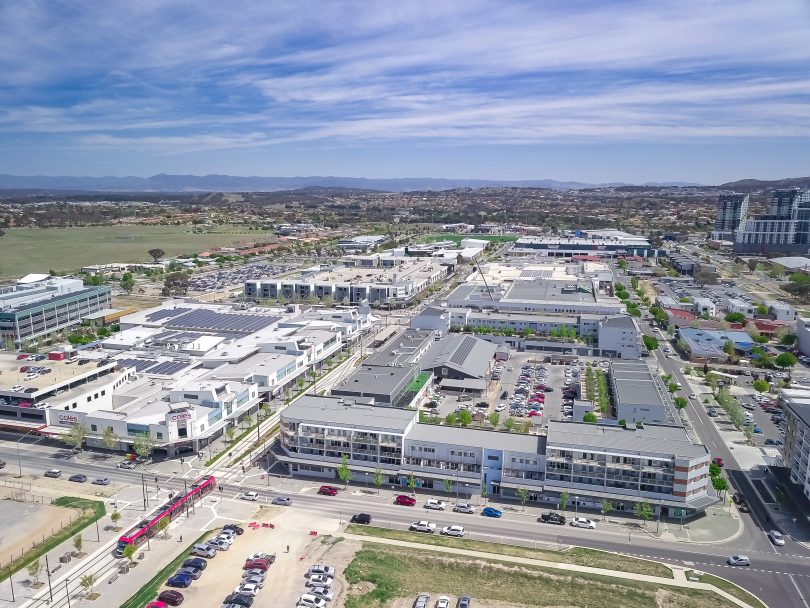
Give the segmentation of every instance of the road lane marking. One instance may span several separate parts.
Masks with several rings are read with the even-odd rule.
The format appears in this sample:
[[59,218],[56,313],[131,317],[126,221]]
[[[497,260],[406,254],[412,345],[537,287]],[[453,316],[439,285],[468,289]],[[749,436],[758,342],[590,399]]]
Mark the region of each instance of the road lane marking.
[[810,605],[809,605],[794,579],[793,575],[788,575],[797,593],[802,601],[802,602],[806,608],[810,608]]

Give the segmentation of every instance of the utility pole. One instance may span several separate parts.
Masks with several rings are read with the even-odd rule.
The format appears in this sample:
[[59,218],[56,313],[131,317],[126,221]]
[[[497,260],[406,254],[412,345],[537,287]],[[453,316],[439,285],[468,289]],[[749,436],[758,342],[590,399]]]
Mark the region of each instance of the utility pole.
[[53,597],[51,581],[51,574],[47,554],[45,555],[46,569],[46,573],[48,581],[49,592],[50,602],[53,603]]

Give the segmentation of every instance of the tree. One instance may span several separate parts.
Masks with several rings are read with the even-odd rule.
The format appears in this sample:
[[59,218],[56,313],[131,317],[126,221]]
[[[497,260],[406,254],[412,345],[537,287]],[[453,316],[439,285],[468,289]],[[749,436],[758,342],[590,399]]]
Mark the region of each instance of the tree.
[[140,433],[135,435],[133,443],[133,449],[138,456],[144,459],[148,459],[150,457],[151,453],[155,446],[156,442],[149,433]]
[[743,313],[735,312],[731,312],[726,314],[724,318],[725,321],[731,323],[745,323],[745,316]]
[[163,535],[163,539],[168,538],[168,527],[170,523],[170,519],[168,515],[159,520],[157,527],[157,532]]
[[735,350],[733,342],[730,340],[726,340],[723,350],[724,350],[725,354],[731,356],[735,354]]
[[158,248],[154,248],[149,250],[148,249],[148,253],[153,259],[154,263],[157,263],[158,260],[165,255],[165,253],[162,249]]
[[604,500],[601,506],[601,510],[603,514],[603,516],[608,516],[614,509],[614,507],[610,501],[606,500]]
[[76,534],[73,538],[73,545],[77,553],[81,554],[82,552],[83,544],[83,540],[80,533]]
[[796,342],[797,338],[796,334],[790,333],[786,333],[780,336],[780,344],[787,346],[791,346]]
[[345,489],[352,478],[352,474],[348,462],[348,457],[345,453],[341,457],[341,462],[337,470],[338,477],[344,484]]
[[586,412],[583,416],[583,422],[588,423],[596,423],[597,421],[597,416],[592,412]]
[[784,369],[790,368],[796,365],[798,361],[795,355],[789,352],[783,352],[776,357],[775,362],[776,365]]
[[762,393],[768,391],[770,388],[770,384],[766,381],[762,379],[758,379],[753,382],[752,386],[757,392]]
[[523,487],[519,487],[515,492],[522,505],[522,508],[525,512],[525,505],[528,500],[529,496],[529,491]]
[[643,335],[642,338],[645,348],[649,351],[653,351],[659,347],[659,342],[654,336]]
[[183,272],[173,272],[168,274],[164,280],[164,286],[162,292],[163,296],[169,296],[186,295],[188,291],[189,278],[187,274]]
[[678,387],[676,383],[669,383],[667,386],[668,391],[671,393],[675,393],[678,389]]
[[130,565],[134,562],[134,557],[137,551],[137,547],[133,544],[127,544],[122,551],[123,556],[129,561]]
[[113,524],[114,529],[117,530],[118,528],[118,522],[119,522],[121,518],[121,514],[118,510],[114,510],[110,515],[110,518]]
[[459,423],[458,422],[458,416],[453,412],[449,412],[445,418],[445,424],[448,426],[454,426]]
[[485,484],[484,486],[483,484],[481,492],[481,496],[484,500],[486,502],[488,495],[488,490]]
[[711,462],[709,467],[710,477],[714,478],[715,477],[719,476],[721,473],[721,469],[719,465],[713,462]]
[[758,260],[754,259],[748,259],[746,263],[750,272],[752,273],[755,272],[758,266]]
[[688,401],[686,398],[682,397],[679,396],[674,399],[674,405],[679,409],[683,409],[688,406]]
[[62,435],[62,441],[75,450],[81,451],[83,445],[88,431],[88,427],[82,424],[76,423],[69,428],[68,432]]
[[225,430],[226,437],[229,444],[232,443],[237,430],[235,426],[231,425],[229,425]]
[[115,448],[118,442],[118,439],[113,428],[111,427],[106,427],[102,434],[102,440],[105,446],[106,447],[111,450]]
[[416,487],[417,483],[416,479],[413,473],[411,472],[408,477],[407,482],[407,487],[412,491],[410,492],[414,492]]
[[560,509],[565,512],[568,502],[569,498],[569,496],[568,492],[564,490],[560,495],[560,501],[559,499]]
[[384,482],[385,478],[383,471],[378,467],[374,469],[373,477],[373,481],[378,493],[381,486]]
[[645,523],[653,518],[654,512],[652,506],[647,502],[643,501],[635,504],[634,507],[634,513],[637,518],[642,519]]
[[510,417],[505,420],[503,427],[509,432],[512,432],[515,428],[517,423],[514,418]]
[[453,488],[453,480],[449,479],[444,479],[443,482],[444,489],[446,493],[449,497],[452,492]]
[[747,441],[749,442],[752,440],[754,433],[754,428],[753,424],[746,424],[742,429],[742,431]]
[[93,588],[96,581],[96,575],[91,573],[84,575],[80,578],[80,587],[84,590],[85,596],[90,596],[93,592]]
[[488,420],[493,427],[497,427],[500,419],[500,414],[497,412],[491,412],[487,417]]
[[728,483],[726,478],[721,476],[716,476],[711,479],[713,488],[719,493],[724,492],[728,489]]
[[470,411],[462,408],[458,415],[459,421],[462,427],[466,427],[473,422],[473,417]]
[[43,568],[43,564],[39,558],[38,558],[28,564],[26,568],[28,575],[34,579],[34,585],[38,585],[40,576]]
[[756,308],[756,314],[759,315],[767,315],[768,313],[768,307],[763,304],[759,304]]

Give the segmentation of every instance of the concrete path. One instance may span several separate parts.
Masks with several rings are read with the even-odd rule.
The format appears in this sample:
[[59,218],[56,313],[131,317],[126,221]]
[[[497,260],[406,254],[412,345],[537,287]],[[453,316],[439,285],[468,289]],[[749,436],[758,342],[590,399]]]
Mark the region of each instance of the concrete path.
[[363,542],[369,542],[418,549],[424,551],[433,551],[478,558],[516,563],[578,573],[584,573],[649,583],[660,586],[672,586],[684,588],[698,589],[717,593],[734,604],[742,608],[752,608],[749,604],[714,586],[706,583],[687,581],[684,570],[673,568],[674,579],[591,567],[579,565],[554,562],[538,559],[510,556],[471,550],[412,542],[350,534],[341,534],[348,539]]

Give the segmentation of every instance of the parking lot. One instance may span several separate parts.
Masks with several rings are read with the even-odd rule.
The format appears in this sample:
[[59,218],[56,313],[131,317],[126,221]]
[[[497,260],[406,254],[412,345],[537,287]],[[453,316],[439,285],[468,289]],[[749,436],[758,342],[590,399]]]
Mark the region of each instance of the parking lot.
[[193,276],[189,280],[189,291],[213,292],[237,285],[241,285],[247,280],[252,280],[275,276],[293,270],[296,266],[272,264],[259,264],[246,265]]

